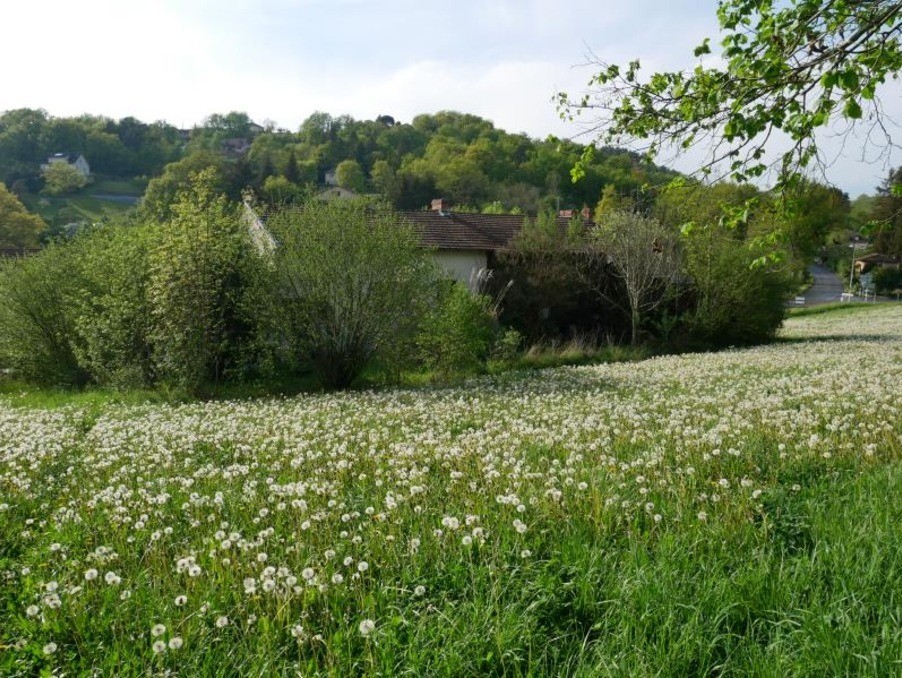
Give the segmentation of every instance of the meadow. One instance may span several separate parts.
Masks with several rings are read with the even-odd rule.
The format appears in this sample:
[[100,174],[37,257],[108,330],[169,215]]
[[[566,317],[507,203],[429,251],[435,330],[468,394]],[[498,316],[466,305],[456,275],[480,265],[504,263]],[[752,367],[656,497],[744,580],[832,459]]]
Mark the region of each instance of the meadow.
[[503,373],[449,386],[212,402],[75,402],[36,408],[30,394],[0,394],[0,675],[199,675],[898,675],[902,670],[902,322],[902,305],[879,306],[790,318],[776,343],[751,349],[661,357],[638,362]]

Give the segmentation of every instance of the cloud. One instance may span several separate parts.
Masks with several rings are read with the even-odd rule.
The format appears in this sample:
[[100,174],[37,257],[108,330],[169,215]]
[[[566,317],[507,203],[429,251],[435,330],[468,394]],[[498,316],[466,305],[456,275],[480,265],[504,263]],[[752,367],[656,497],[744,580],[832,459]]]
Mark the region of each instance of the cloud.
[[[481,115],[505,130],[537,136],[577,136],[581,127],[560,121],[551,98],[558,90],[579,94],[596,68],[583,66],[589,53],[614,64],[641,57],[645,72],[693,67],[692,48],[706,36],[717,37],[713,4],[687,0],[635,0],[631,3],[599,3],[595,0],[458,0],[454,3],[422,0],[93,0],[17,2],[4,9],[4,40],[0,42],[0,62],[7,64],[0,93],[0,110],[21,107],[44,108],[57,117],[91,112],[117,118],[132,115],[147,121],[161,119],[188,127],[214,112],[245,111],[257,120],[270,119],[292,129],[315,110],[367,119],[384,112],[406,121],[421,113],[449,109]],[[853,192],[871,189],[885,173],[882,162],[875,166],[853,162],[861,153],[863,138],[848,137],[843,150],[834,140],[826,144],[836,161],[828,176]],[[889,115],[902,118],[899,82],[886,87],[884,97]],[[691,158],[678,162],[678,168],[689,169]]]

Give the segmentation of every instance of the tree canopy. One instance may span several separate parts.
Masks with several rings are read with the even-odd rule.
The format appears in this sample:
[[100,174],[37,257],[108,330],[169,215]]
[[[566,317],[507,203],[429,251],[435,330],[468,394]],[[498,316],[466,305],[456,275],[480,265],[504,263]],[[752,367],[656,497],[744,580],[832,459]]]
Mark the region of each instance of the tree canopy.
[[9,191],[4,183],[0,182],[0,247],[33,247],[37,245],[40,234],[47,226],[39,216],[30,214],[15,194]]
[[[776,163],[781,185],[820,158],[816,131],[834,123],[844,122],[846,133],[859,124],[868,125],[868,138],[876,131],[889,143],[877,89],[902,69],[902,4],[896,0],[873,0],[865,2],[843,0],[719,0],[717,15],[721,31],[722,59],[709,66],[704,60],[691,72],[659,72],[643,78],[638,59],[625,66],[595,60],[600,69],[590,80],[588,94],[576,99],[562,92],[557,99],[562,116],[571,118],[585,111],[593,115],[590,130],[603,143],[623,143],[624,139],[644,140],[650,157],[669,145],[684,150],[702,143],[712,144],[706,170],[726,161],[726,170],[738,181],[761,175]],[[791,146],[776,159],[767,156],[768,143],[782,134],[789,138]],[[694,49],[696,58],[712,53],[709,38]],[[590,148],[575,169],[576,177],[584,172]]]

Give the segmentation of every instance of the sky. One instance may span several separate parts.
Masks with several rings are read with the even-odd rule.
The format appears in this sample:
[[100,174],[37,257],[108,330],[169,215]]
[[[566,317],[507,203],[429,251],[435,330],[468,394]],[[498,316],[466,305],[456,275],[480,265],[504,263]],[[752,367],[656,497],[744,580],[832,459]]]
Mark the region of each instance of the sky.
[[[705,36],[716,36],[715,0],[635,0],[631,2],[595,0],[113,0],[42,0],[14,3],[4,9],[4,37],[0,44],[0,111],[24,107],[45,109],[51,116],[102,115],[113,118],[133,116],[147,122],[163,120],[180,127],[192,127],[211,114],[244,111],[258,122],[273,121],[280,127],[295,129],[315,110],[367,120],[385,113],[404,123],[421,113],[453,110],[480,115],[508,132],[588,141],[580,124],[561,121],[552,98],[557,92],[582,93],[593,72],[589,59],[592,54],[609,63],[624,63],[638,57],[647,70],[693,68],[692,50]],[[872,191],[888,173],[887,160],[873,161],[875,149],[866,149],[870,162],[861,162],[863,138],[824,139],[830,163],[825,178],[854,196]],[[889,115],[902,122],[902,89],[897,81],[886,88],[882,97]],[[682,171],[692,171],[700,156],[675,159],[668,155],[659,160]],[[902,163],[902,153],[896,152],[888,162]]]

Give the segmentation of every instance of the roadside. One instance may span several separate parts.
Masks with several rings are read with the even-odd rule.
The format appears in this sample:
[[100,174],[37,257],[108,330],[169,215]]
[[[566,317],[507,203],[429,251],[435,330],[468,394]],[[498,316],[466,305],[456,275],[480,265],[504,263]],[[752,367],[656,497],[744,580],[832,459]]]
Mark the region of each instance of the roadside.
[[808,268],[813,278],[813,282],[804,295],[804,306],[814,306],[841,301],[844,289],[842,280],[831,270],[822,265],[813,264]]

